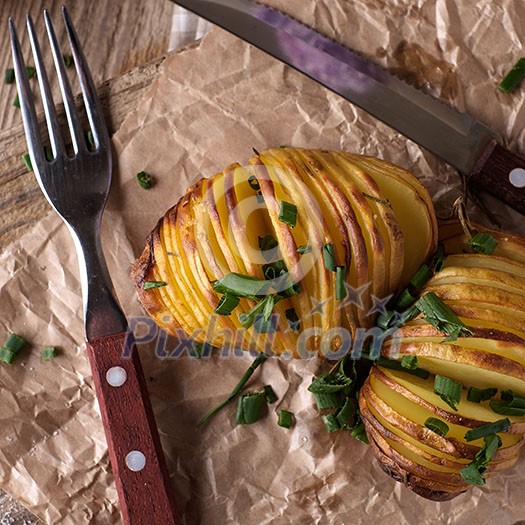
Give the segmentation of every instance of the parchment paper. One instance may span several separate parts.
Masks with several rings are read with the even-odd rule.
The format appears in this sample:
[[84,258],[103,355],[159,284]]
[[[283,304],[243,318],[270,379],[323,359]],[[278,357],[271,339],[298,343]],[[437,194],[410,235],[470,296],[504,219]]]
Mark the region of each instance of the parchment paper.
[[[268,360],[248,385],[252,390],[270,382],[280,398],[261,422],[249,427],[234,426],[234,406],[229,406],[200,431],[194,425],[200,416],[228,393],[251,361],[250,356],[236,357],[157,359],[153,344],[139,345],[179,505],[188,524],[375,524],[495,523],[509,525],[524,517],[523,476],[516,467],[448,503],[435,503],[423,500],[386,476],[375,463],[371,451],[346,433],[326,434],[306,387],[320,367],[317,361]],[[425,151],[317,84],[219,29],[214,29],[198,47],[169,57],[149,93],[113,139],[118,167],[105,219],[103,243],[119,297],[129,318],[142,315],[127,274],[131,262],[143,247],[144,238],[164,211],[176,201],[186,186],[202,176],[210,176],[234,161],[246,161],[252,150],[281,145],[343,149],[379,156],[411,169],[429,188],[442,215],[459,192],[459,182],[454,171]],[[80,290],[72,241],[57,216],[50,214],[29,234],[4,250],[0,258],[0,338],[14,330],[33,343],[13,368],[0,367],[0,485],[49,524],[119,523],[116,499],[88,364],[82,349],[82,324]],[[438,93],[500,131],[515,151],[523,153],[523,116],[525,109],[525,89],[507,97],[496,91],[497,81],[523,52],[524,8],[516,2],[426,0],[412,1],[276,1],[270,2],[385,65],[418,78],[418,70],[410,71],[412,46],[442,62],[434,72]],[[520,217],[493,201],[489,202],[506,227],[525,233]],[[294,411],[298,423],[289,431],[276,426],[276,412],[280,407]],[[62,354],[53,362],[41,363],[37,349],[45,345],[59,345]],[[134,174],[145,169],[156,177],[155,187],[146,192],[138,186]],[[176,341],[169,339],[167,349],[176,350]],[[441,88],[439,67],[446,70]]]

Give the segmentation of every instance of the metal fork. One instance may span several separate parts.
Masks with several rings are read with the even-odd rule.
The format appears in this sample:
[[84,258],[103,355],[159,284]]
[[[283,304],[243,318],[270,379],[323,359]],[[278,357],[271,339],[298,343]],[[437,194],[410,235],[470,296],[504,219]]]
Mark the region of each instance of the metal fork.
[[116,300],[100,242],[100,222],[110,188],[112,164],[110,138],[91,75],[67,10],[63,7],[63,15],[95,147],[89,148],[74,100],[62,55],[49,13],[44,11],[45,22],[66,114],[73,152],[71,157],[66,150],[66,143],[62,135],[38,41],[31,18],[27,16],[27,24],[53,156],[49,162],[46,157],[32,93],[14,22],[10,19],[9,24],[16,80],[30,158],[38,182],[46,198],[64,221],[72,235],[78,255],[84,304],[87,349],[106,435],[110,457],[118,491],[123,520],[125,524],[175,525],[180,523],[141,365],[133,342],[126,344],[127,322]]

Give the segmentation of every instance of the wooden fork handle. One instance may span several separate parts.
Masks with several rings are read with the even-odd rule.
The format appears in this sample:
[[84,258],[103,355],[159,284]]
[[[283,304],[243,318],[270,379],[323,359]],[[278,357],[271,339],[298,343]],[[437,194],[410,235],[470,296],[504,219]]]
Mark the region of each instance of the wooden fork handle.
[[87,343],[87,348],[108,446],[111,463],[116,483],[124,525],[182,525],[175,503],[172,489],[140,361],[135,346],[124,349],[126,334],[122,333],[93,340]]

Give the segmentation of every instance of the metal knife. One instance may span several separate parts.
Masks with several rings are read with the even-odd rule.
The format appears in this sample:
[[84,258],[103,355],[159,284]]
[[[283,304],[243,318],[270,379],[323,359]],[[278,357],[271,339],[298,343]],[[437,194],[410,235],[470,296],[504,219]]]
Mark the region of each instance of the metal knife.
[[502,146],[498,134],[469,115],[458,112],[411,86],[360,55],[283,13],[251,0],[172,0],[177,4],[214,23],[310,77],[366,111],[441,158],[464,174],[471,186],[486,190],[519,212],[525,215],[525,160]]

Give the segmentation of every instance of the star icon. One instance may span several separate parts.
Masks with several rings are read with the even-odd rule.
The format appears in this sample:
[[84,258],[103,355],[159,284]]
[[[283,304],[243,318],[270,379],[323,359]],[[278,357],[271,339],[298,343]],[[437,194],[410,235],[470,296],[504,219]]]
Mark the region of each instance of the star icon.
[[388,295],[388,296],[381,299],[372,294],[372,301],[373,305],[367,313],[367,316],[377,312],[381,314],[386,314],[387,310],[386,306],[387,304],[393,296],[393,294]]
[[370,285],[370,283],[367,283],[357,288],[352,287],[349,283],[344,283],[346,293],[345,297],[341,302],[338,309],[344,308],[353,304],[359,309],[363,309],[363,303],[361,297]]
[[318,313],[322,315],[324,313],[323,311],[325,306],[328,301],[328,299],[323,301],[317,301],[316,297],[311,297],[311,300],[314,305],[314,307],[308,312],[307,316],[309,317],[315,314],[316,313]]

